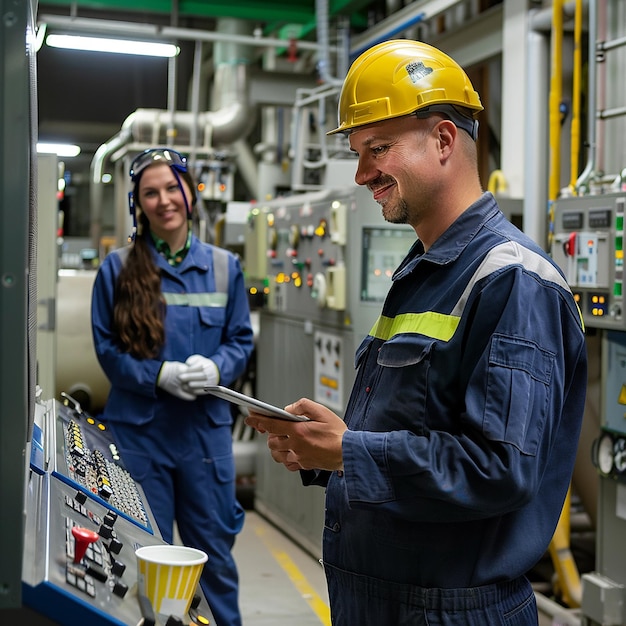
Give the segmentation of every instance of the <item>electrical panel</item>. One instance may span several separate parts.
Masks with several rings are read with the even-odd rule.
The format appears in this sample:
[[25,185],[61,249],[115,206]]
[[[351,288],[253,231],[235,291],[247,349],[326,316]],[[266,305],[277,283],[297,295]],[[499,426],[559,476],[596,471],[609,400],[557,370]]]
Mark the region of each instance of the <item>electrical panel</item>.
[[624,215],[626,204],[626,194],[620,193],[560,199],[554,203],[554,231],[551,248],[552,257],[562,269],[578,303],[586,326],[619,330],[626,330],[626,309],[624,301]]

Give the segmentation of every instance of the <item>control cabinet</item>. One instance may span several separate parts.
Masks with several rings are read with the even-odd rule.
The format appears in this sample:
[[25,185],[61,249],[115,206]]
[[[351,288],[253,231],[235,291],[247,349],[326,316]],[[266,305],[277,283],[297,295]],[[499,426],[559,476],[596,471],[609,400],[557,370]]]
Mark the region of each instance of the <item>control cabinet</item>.
[[551,255],[564,272],[581,310],[586,326],[619,330],[626,330],[626,308],[624,302],[624,214],[626,204],[626,193],[616,193],[575,198],[564,198],[556,201],[554,207],[554,234],[551,247]]

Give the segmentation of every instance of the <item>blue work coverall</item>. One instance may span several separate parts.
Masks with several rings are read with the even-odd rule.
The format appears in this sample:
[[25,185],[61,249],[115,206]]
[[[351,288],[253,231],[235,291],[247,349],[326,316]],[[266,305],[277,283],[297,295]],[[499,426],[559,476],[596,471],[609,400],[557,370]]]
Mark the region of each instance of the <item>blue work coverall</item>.
[[344,470],[333,472],[302,472],[303,482],[327,485],[323,554],[334,626],[537,625],[536,602],[525,573],[544,555],[555,530],[570,481],[583,414],[586,385],[586,351],[580,313],[564,277],[547,255],[503,217],[492,194],[486,193],[448,228],[426,253],[418,240],[396,271],[380,317],[356,353],[357,376],[344,418],[349,428],[342,440]]
[[118,349],[112,330],[114,292],[117,278],[127,255],[127,249],[114,251],[105,258],[95,280],[92,297],[92,326],[95,350],[100,363],[112,386],[101,418],[109,425],[126,467],[136,481],[141,484],[164,540],[172,543],[174,519],[184,544],[201,549],[209,555],[200,583],[218,626],[239,626],[241,622],[238,605],[238,574],[231,552],[236,535],[242,528],[245,513],[236,498],[231,426],[232,416],[229,403],[208,395],[187,402],[157,388],[156,380],[163,361],[184,361],[194,353],[211,358],[219,369],[220,384],[228,386],[244,372],[253,347],[253,334],[243,276],[238,260],[229,252],[201,242],[194,236],[189,251],[180,265],[173,267],[153,248],[154,258],[162,274],[161,289],[167,305],[165,316],[165,344],[156,359],[138,359]]

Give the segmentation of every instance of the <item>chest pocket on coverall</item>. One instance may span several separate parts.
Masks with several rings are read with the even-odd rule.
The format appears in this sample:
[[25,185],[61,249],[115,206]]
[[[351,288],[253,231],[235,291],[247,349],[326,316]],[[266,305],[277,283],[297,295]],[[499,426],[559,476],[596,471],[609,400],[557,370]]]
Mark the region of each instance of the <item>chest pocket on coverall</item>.
[[[435,340],[416,333],[403,333],[395,336],[380,345],[374,337],[369,337],[362,343],[356,356],[357,365],[363,368],[362,385],[371,389],[363,421],[359,426],[377,429],[383,425],[379,420],[383,419],[385,428],[408,428],[419,433],[425,421],[428,399],[428,381],[431,352]],[[377,424],[373,423],[367,418],[370,413],[377,417]]]
[[222,335],[226,320],[226,311],[224,307],[212,307],[204,306],[199,308],[201,339],[204,345],[215,347],[221,343]]

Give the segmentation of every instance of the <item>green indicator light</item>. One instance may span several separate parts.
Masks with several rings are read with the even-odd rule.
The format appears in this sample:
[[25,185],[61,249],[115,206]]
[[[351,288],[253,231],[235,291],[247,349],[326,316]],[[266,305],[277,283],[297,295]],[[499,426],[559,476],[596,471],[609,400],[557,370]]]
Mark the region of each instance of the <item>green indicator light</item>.
[[614,294],[617,298],[622,296],[622,282],[617,282],[617,280],[614,284]]
[[616,230],[621,231],[623,231],[624,227],[624,216],[622,215],[617,215],[615,224]]
[[623,250],[623,237],[621,236],[616,236],[615,241],[615,249],[618,250]]

